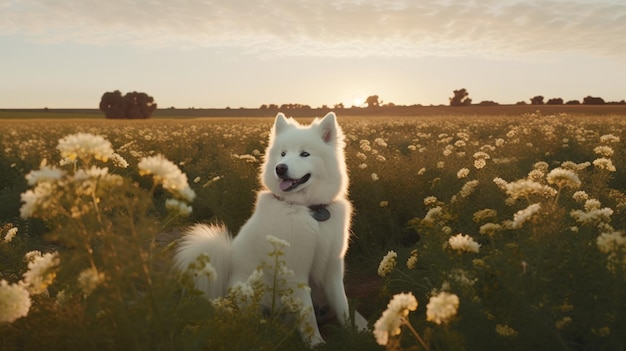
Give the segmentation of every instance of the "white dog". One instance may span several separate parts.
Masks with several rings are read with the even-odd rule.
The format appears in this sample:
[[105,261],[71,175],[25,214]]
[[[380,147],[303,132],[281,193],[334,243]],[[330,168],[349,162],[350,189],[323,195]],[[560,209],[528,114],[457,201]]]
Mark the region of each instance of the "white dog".
[[[221,226],[194,225],[185,233],[175,255],[175,267],[182,272],[202,254],[208,255],[217,272],[217,281],[211,281],[205,276],[198,276],[195,281],[196,288],[204,292],[209,299],[225,295],[228,289],[239,282],[246,282],[249,277],[263,262],[268,261],[268,254],[273,248],[266,238],[270,235],[287,242],[291,245],[283,249],[285,265],[295,273],[289,282],[293,288],[293,297],[300,299],[304,308],[311,311],[300,331],[313,331],[302,335],[311,344],[323,343],[313,309],[315,303],[319,309],[329,309],[345,326],[350,324],[348,303],[343,284],[344,259],[348,246],[352,207],[347,198],[348,179],[344,157],[344,137],[333,112],[320,119],[315,119],[310,126],[302,126],[298,122],[279,113],[276,117],[265,156],[260,179],[266,189],[259,192],[253,214],[234,238]],[[356,312],[355,323],[361,329],[367,328],[367,321]],[[266,285],[272,286],[273,272],[265,272],[264,277]],[[296,287],[303,283],[310,285],[311,291]]]

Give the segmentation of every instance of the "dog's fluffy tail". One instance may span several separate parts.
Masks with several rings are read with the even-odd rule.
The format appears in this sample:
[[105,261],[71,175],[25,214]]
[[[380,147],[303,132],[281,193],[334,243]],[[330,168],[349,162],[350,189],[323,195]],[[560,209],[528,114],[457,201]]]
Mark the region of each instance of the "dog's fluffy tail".
[[[211,225],[197,224],[187,229],[177,248],[174,258],[174,265],[177,271],[183,274],[189,272],[193,274],[194,283],[196,289],[204,293],[207,298],[212,299],[226,295],[229,277],[232,251],[231,245],[232,239],[226,227],[222,225]],[[198,256],[205,255],[209,257],[209,263],[215,269],[216,277],[212,277],[206,272],[195,272],[190,268],[199,263]]]

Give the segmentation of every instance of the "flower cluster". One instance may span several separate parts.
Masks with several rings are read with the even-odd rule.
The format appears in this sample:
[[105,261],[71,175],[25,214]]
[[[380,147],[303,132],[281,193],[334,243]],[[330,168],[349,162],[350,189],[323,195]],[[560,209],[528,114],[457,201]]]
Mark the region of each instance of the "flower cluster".
[[112,158],[114,153],[110,142],[99,135],[94,135],[90,133],[76,133],[60,139],[57,147],[62,157],[71,160],[79,159],[88,164],[92,158],[105,162]]
[[382,277],[386,276],[387,275],[395,268],[397,261],[397,254],[395,251],[391,250],[384,256],[379,265],[378,270],[378,275]]
[[401,334],[401,324],[406,323],[406,319],[410,311],[415,311],[418,306],[418,302],[411,292],[407,293],[395,294],[388,304],[386,309],[375,323],[373,333],[379,345],[387,345],[390,336],[395,336]]
[[455,236],[451,236],[448,241],[449,244],[452,249],[461,252],[469,252],[478,253],[481,245],[474,241],[469,235],[465,235],[460,233]]
[[431,297],[426,307],[427,309],[427,320],[437,324],[448,323],[457,313],[460,301],[457,295],[445,292],[441,292],[437,295]]
[[11,323],[16,320],[27,315],[32,304],[29,292],[23,284],[10,284],[5,280],[1,279],[0,282],[0,323],[4,323],[6,322]]
[[154,180],[155,184],[161,184],[163,188],[169,191],[173,194],[187,201],[192,201],[195,197],[195,193],[189,186],[187,176],[173,163],[165,158],[163,155],[160,154],[155,156],[145,157],[139,162],[138,166],[140,175],[152,175]]

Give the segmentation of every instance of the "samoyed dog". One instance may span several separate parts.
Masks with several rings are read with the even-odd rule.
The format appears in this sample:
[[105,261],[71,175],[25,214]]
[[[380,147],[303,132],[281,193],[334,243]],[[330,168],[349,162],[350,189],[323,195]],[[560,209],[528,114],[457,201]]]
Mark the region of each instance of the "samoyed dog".
[[[223,296],[236,284],[245,283],[258,268],[273,261],[267,255],[273,248],[268,236],[290,244],[281,249],[286,267],[294,272],[288,276],[288,284],[294,298],[300,302],[304,310],[310,312],[303,315],[304,321],[300,327],[303,338],[312,345],[323,342],[314,309],[330,314],[346,325],[354,324],[360,329],[367,329],[367,322],[360,314],[355,313],[354,321],[350,320],[348,302],[343,285],[344,267],[344,257],[348,248],[352,207],[347,198],[348,179],[344,156],[344,136],[333,112],[320,119],[316,119],[307,127],[279,112],[275,119],[260,175],[260,180],[264,188],[258,194],[253,214],[233,239],[223,226],[198,224],[188,229],[180,241],[174,259],[175,268],[183,272],[202,255],[207,255],[217,274],[216,279],[210,281],[206,275],[198,275],[194,278],[196,287],[211,299]],[[271,270],[262,275],[265,285],[271,287],[275,278]],[[263,304],[272,305],[272,293],[266,293]],[[302,288],[303,284],[311,288]]]

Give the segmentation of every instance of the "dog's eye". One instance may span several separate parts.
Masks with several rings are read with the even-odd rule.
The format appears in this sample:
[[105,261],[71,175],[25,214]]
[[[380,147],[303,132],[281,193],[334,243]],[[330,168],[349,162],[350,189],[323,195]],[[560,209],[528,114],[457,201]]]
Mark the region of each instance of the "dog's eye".
[[305,151],[304,151],[300,153],[301,158],[302,157],[307,157],[311,155],[307,152]]
[[282,157],[286,156],[286,152],[284,151],[282,152],[281,153],[281,157]]

